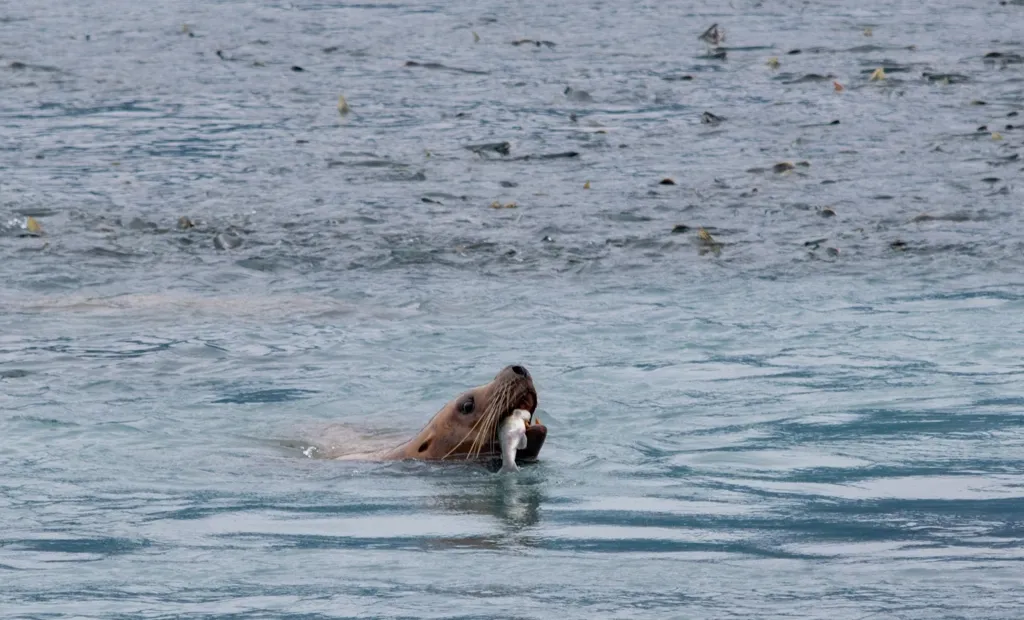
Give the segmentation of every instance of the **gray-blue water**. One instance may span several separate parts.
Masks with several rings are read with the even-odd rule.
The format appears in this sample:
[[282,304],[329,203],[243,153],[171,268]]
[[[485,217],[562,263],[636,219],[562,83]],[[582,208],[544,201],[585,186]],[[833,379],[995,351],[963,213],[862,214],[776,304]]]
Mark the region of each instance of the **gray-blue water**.
[[[845,2],[334,2],[0,1],[0,616],[16,618],[728,618],[1019,618],[1024,600],[1024,219],[1021,199],[1024,135],[1024,6],[1019,1]],[[378,437],[412,435],[448,400],[514,362],[531,369],[549,436],[538,463],[511,477],[466,465],[343,462],[311,457]],[[724,59],[697,37],[715,22],[726,32]],[[508,154],[466,147],[507,141]]]

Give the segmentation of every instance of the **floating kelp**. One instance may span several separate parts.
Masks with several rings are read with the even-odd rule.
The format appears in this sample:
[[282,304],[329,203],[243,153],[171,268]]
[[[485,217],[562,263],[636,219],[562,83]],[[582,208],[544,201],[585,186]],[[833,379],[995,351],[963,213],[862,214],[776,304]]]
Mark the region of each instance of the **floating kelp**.
[[800,76],[790,73],[782,73],[770,79],[778,81],[788,85],[794,84],[813,83],[834,80],[836,76],[829,74],[821,74],[811,73]]
[[440,63],[432,62],[421,63],[416,61],[407,61],[404,65],[405,67],[414,68],[420,68],[437,70],[441,70],[459,73],[479,75],[486,75],[490,73],[486,71],[474,70],[447,66]]
[[501,141],[503,142],[488,143],[472,145],[468,145],[463,147],[477,154],[483,154],[487,152],[494,152],[504,156],[510,155],[511,144],[507,141]]
[[922,77],[928,81],[945,84],[957,84],[969,81],[968,76],[959,74],[945,73],[937,73],[923,72]]
[[513,41],[510,43],[514,46],[528,45],[532,45],[539,48],[540,47],[545,46],[549,48],[554,48],[556,45],[556,43],[550,41],[544,40],[520,39],[520,40]]
[[704,254],[710,251],[717,254],[721,251],[723,244],[719,242],[703,227],[698,229],[697,237],[700,250],[700,254]]
[[534,155],[528,155],[512,158],[508,161],[550,160],[568,158],[575,158],[579,156],[579,153],[575,151],[567,151],[562,152]]

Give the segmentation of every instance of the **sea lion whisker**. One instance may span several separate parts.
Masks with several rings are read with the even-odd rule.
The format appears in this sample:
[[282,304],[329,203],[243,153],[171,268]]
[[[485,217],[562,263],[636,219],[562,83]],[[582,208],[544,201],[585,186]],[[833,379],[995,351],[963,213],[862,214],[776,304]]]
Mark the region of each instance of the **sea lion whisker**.
[[513,391],[512,385],[505,385],[497,392],[478,422],[483,424],[483,429],[475,437],[466,459],[478,457],[487,441],[492,440],[497,431],[498,422],[502,413],[509,408],[510,396]]
[[[517,408],[532,414],[537,407],[537,395],[530,374],[523,366],[511,365],[502,369],[491,382],[465,391],[446,404],[416,436],[381,455],[385,459],[411,458],[424,460],[479,459],[485,455],[489,457],[500,443],[500,425]],[[528,447],[522,454],[527,461],[535,459],[547,433],[546,427],[530,420],[527,424]]]
[[447,458],[465,442],[474,432],[483,419],[481,416],[467,432],[460,441],[455,444],[442,458],[443,459]]

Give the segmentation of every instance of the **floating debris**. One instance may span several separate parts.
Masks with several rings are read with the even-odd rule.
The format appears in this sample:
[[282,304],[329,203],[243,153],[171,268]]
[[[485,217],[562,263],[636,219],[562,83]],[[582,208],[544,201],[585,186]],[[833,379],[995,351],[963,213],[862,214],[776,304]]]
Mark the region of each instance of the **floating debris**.
[[1001,140],[1003,139],[1002,135],[998,132],[992,132],[991,136],[993,140]]
[[195,227],[195,223],[187,216],[181,216],[177,222],[177,227],[181,230],[187,230]]
[[868,37],[872,37],[873,33],[872,28],[868,27],[865,27],[863,31],[863,36]]
[[795,169],[795,165],[790,162],[781,162],[776,164],[772,167],[772,171],[777,174],[782,174],[791,171]]
[[844,89],[843,85],[837,81],[833,81],[833,85],[835,93],[836,92],[842,92]]
[[588,92],[574,89],[568,86],[562,92],[571,100],[581,102],[589,102],[594,100]]
[[235,249],[242,245],[242,239],[237,235],[228,231],[227,233],[220,233],[214,236],[213,243],[214,247],[219,250],[224,250]]
[[714,239],[710,233],[704,228],[699,228],[697,236],[700,247],[700,252],[701,256],[709,251],[719,254],[723,244]]
[[421,63],[416,61],[408,61],[403,65],[406,67],[416,67],[428,69],[444,70],[453,72],[477,75],[486,75],[490,72],[477,70],[465,69],[447,66],[440,63],[432,62]]
[[721,123],[725,118],[714,114],[708,111],[704,111],[701,116],[701,124],[707,124],[716,125]]
[[664,178],[658,183],[661,185],[676,185],[675,181],[673,179],[669,178]]
[[795,84],[821,82],[825,81],[834,80],[836,76],[829,74],[806,74],[797,78],[793,78],[793,73],[783,73],[771,79],[781,81],[785,84]]
[[510,159],[511,161],[548,160],[566,158],[575,158],[579,156],[579,153],[575,151],[568,151],[564,152],[552,153],[536,155],[526,155]]
[[504,203],[504,204],[499,201],[495,201],[490,204],[490,208],[495,209],[512,209],[517,208],[517,204],[514,202]]
[[972,219],[971,214],[961,211],[944,214],[934,215],[927,213],[923,213],[916,216],[910,220],[913,223],[931,222],[935,221],[962,222],[966,222]]
[[697,38],[711,46],[717,46],[726,40],[724,28],[720,28],[718,24],[714,23]]
[[340,115],[344,116],[350,113],[350,107],[343,95],[339,95],[337,107]]
[[477,154],[482,154],[486,152],[495,152],[501,155],[507,155],[510,153],[511,145],[508,141],[502,141],[502,142],[478,144],[476,145],[469,145],[464,147]]
[[930,81],[948,85],[951,84],[957,84],[966,82],[969,80],[968,76],[960,74],[936,73],[924,72],[921,76]]
[[532,44],[536,47],[546,46],[549,48],[553,48],[557,45],[552,41],[543,40],[521,39],[516,41],[511,42],[512,45],[517,46],[524,45],[528,45]]
[[985,54],[983,58],[986,60],[999,60],[1004,64],[1011,64],[1024,63],[1024,55],[1013,53],[990,52]]
[[293,65],[290,69],[294,72],[302,72],[306,70],[302,68],[303,67],[297,65]]
[[583,187],[583,189],[587,190],[591,189],[590,182],[588,181],[586,181]]
[[780,63],[777,57],[771,57],[766,63],[772,70],[780,68]]
[[38,237],[44,234],[41,226],[34,217],[30,216],[23,218],[17,218],[11,219],[4,223],[0,221],[0,234],[7,236],[24,237]]
[[871,81],[880,81],[886,79],[886,73],[883,67],[879,67],[872,72],[869,79]]
[[480,41],[480,36],[474,31],[472,31],[473,39],[474,39],[474,43],[476,43]]
[[803,242],[805,243],[802,244],[812,250],[817,250],[821,244],[826,242],[829,239],[825,238],[820,238],[822,239],[817,239]]

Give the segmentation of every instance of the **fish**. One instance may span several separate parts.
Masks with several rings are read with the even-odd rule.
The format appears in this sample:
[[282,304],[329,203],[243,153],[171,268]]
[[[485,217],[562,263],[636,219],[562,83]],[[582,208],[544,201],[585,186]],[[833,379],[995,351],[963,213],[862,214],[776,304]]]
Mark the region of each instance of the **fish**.
[[513,473],[521,470],[515,461],[516,452],[527,447],[526,427],[532,416],[529,411],[521,409],[515,409],[511,415],[502,422],[499,432],[502,460],[502,466],[498,473]]

